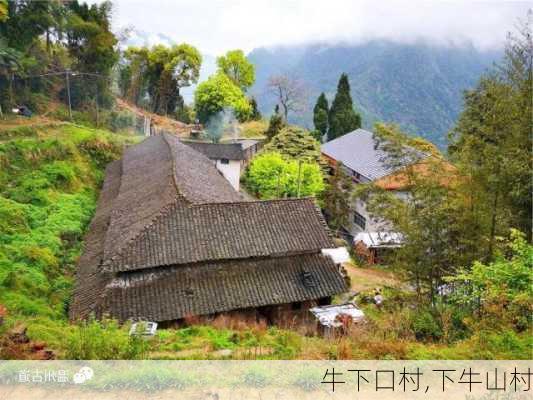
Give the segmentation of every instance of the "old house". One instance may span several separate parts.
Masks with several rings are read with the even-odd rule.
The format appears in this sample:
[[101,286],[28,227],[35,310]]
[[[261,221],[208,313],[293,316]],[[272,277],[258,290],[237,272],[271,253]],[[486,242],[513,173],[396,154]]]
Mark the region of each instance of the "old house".
[[[358,129],[326,143],[321,146],[321,152],[333,169],[340,161],[346,173],[352,178],[353,182],[357,184],[373,182],[379,186],[384,178],[392,176],[406,165],[391,166],[386,161],[387,154],[378,147],[378,142],[373,138],[373,133],[362,129]],[[365,203],[357,199],[352,206],[352,213],[349,226],[344,227],[352,237],[361,232],[374,232],[385,231],[389,229],[389,224],[385,221],[372,218],[367,211]],[[407,198],[407,193],[400,187],[391,188],[398,197]]]
[[[360,129],[354,131],[322,145],[321,151],[332,169],[336,168],[341,163],[344,170],[352,179],[355,184],[371,183],[385,190],[389,191],[402,200],[409,201],[410,197],[408,177],[405,170],[408,166],[411,173],[419,176],[434,174],[433,167],[437,166],[444,173],[439,177],[444,185],[448,184],[447,180],[454,167],[443,159],[411,149],[417,156],[412,158],[407,157],[404,161],[388,162],[388,156],[385,151],[380,148],[372,132]],[[348,226],[344,227],[346,236],[352,240],[357,253],[372,264],[380,261],[380,255],[384,254],[401,245],[402,237],[399,233],[392,231],[391,225],[388,221],[370,216],[364,201],[358,199],[353,202]]]
[[333,296],[347,289],[344,279],[332,258],[322,253],[322,249],[335,248],[322,216],[313,199],[307,198],[265,201],[246,201],[222,176],[210,160],[172,135],[163,134],[150,137],[126,150],[122,159],[111,163],[107,168],[105,180],[96,211],[85,240],[83,252],[77,267],[76,286],[69,312],[72,319],[109,315],[120,320],[140,319],[166,323],[194,316],[210,315],[238,310],[264,316],[273,323],[285,313],[306,312],[312,306],[327,304]]
[[214,162],[216,167],[232,185],[235,190],[239,191],[240,182],[240,178],[245,169],[249,164],[254,155],[261,149],[262,142],[258,140],[242,139],[229,142],[221,143],[217,143],[193,141],[182,141],[186,144],[204,155]]

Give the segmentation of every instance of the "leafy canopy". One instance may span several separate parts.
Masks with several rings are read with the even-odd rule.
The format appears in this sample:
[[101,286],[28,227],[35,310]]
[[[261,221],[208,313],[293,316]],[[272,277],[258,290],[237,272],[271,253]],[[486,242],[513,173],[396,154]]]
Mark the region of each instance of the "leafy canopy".
[[288,159],[278,152],[264,152],[256,157],[252,162],[246,176],[245,183],[249,189],[263,199],[267,199],[302,196],[315,196],[320,194],[324,189],[322,173],[318,164],[314,163],[306,163]]
[[264,146],[265,151],[271,151],[278,152],[290,158],[297,159],[307,162],[318,162],[320,159],[320,144],[309,132],[301,128],[294,126],[288,126],[281,129],[271,140],[268,144]]
[[230,50],[223,56],[217,57],[217,63],[219,71],[227,75],[232,80],[234,84],[241,88],[241,90],[245,91],[252,86],[255,80],[255,68],[253,64],[248,61],[242,50]]
[[226,108],[230,108],[234,110],[236,116],[241,122],[247,120],[251,114],[252,109],[248,100],[245,96],[240,88],[234,84],[228,76],[222,73],[218,73],[213,75],[203,82],[198,85],[195,92],[195,105],[196,115],[200,122],[205,123],[212,117]]

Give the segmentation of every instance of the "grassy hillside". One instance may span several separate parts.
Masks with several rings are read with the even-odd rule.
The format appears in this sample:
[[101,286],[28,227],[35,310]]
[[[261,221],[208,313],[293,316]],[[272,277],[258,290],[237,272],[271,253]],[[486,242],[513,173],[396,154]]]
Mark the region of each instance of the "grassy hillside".
[[52,321],[66,323],[66,312],[72,288],[76,260],[80,253],[83,234],[94,212],[99,187],[102,182],[105,167],[108,162],[119,157],[124,144],[131,142],[132,138],[64,123],[36,124],[7,128],[0,125],[0,302],[7,310],[8,323],[22,320],[30,323],[31,329],[39,329]]

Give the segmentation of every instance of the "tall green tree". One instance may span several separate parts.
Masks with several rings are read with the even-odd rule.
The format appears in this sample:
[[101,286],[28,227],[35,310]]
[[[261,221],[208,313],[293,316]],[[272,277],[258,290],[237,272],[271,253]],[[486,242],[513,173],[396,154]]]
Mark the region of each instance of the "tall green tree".
[[531,241],[532,219],[532,182],[531,178],[532,164],[532,128],[533,124],[532,91],[532,73],[533,43],[531,26],[526,22],[514,33],[509,36],[503,61],[494,70],[483,76],[475,89],[465,94],[465,108],[451,134],[450,140],[449,153],[469,181],[469,196],[472,207],[485,217],[482,228],[488,240],[485,250],[488,262],[494,257],[496,249],[496,237],[505,235],[511,227],[519,228]]
[[344,170],[342,164],[340,162],[334,167],[333,175],[329,177],[329,181],[323,194],[323,202],[325,211],[328,218],[328,224],[334,229],[339,229],[348,226],[351,208],[352,196],[354,185],[350,177]]
[[483,238],[479,231],[478,215],[468,211],[470,206],[463,190],[466,186],[455,168],[438,154],[432,155],[425,152],[427,146],[421,146],[408,135],[403,133],[395,126],[376,124],[375,133],[377,146],[385,155],[383,162],[392,168],[398,168],[395,178],[389,178],[401,192],[401,196],[377,182],[364,185],[357,185],[354,196],[364,201],[368,210],[372,217],[389,223],[389,230],[401,233],[403,240],[402,246],[396,250],[388,261],[392,266],[403,274],[415,287],[419,296],[434,301],[438,286],[442,284],[444,276],[452,275],[458,266],[469,265],[483,254],[482,244]]
[[[183,102],[180,92],[181,88],[189,86],[198,81],[202,58],[200,53],[194,46],[185,43],[169,47],[162,45],[157,45],[150,48],[146,47],[130,47],[123,53],[123,61],[119,74],[119,86],[122,96],[140,106],[147,107],[152,111],[162,115],[174,114]],[[144,103],[148,97],[148,104]]]
[[251,97],[249,101],[251,109],[250,121],[251,120],[257,121],[262,119],[262,116],[258,108],[258,105],[256,100],[255,97]]
[[265,135],[269,141],[278,134],[285,125],[285,121],[280,114],[279,109],[279,105],[276,105],[273,113],[270,118],[268,127],[266,131],[265,130]]
[[315,130],[319,131],[322,136],[327,134],[329,124],[328,119],[329,109],[329,105],[326,97],[323,91],[318,98],[313,110],[313,119]]
[[245,91],[252,86],[255,80],[255,68],[253,64],[248,61],[242,50],[230,50],[223,56],[217,58],[217,64],[220,72],[224,73],[232,80],[234,84],[241,88],[241,90]]
[[342,73],[338,83],[336,95],[329,111],[329,119],[328,140],[332,140],[361,127],[361,117],[354,109],[353,103],[350,92],[350,87],[347,74]]
[[198,85],[195,92],[195,109],[197,118],[203,123],[207,123],[210,118],[227,108],[232,109],[239,121],[246,121],[250,116],[252,110],[250,104],[241,89],[233,83],[233,81],[226,75],[220,72],[213,75],[203,82]]

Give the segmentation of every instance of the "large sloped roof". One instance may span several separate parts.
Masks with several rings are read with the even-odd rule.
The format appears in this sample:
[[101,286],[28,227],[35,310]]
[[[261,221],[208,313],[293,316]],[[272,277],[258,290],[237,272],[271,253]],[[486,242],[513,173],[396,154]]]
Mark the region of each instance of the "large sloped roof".
[[343,290],[345,284],[332,260],[319,254],[288,257],[244,260],[238,262],[230,261],[196,264],[179,267],[159,268],[152,273],[136,272],[113,279],[107,286],[105,299],[100,309],[124,320],[137,317],[141,314],[148,320],[163,321],[173,320],[195,315],[203,315],[232,310],[316,299],[329,296]]
[[[165,302],[169,308],[176,310],[170,319],[182,318],[179,310],[157,294],[164,282],[151,280],[140,289],[120,290],[120,301],[116,298],[118,278],[128,281],[138,274],[162,273],[164,269],[175,268],[175,276],[185,279],[195,269],[211,272],[219,268],[230,270],[261,268],[271,269],[259,284],[267,290],[274,284],[268,281],[284,277],[276,269],[290,264],[296,268],[308,256],[319,253],[320,249],[334,246],[324,221],[313,200],[309,198],[268,201],[246,201],[231,186],[207,158],[170,135],[160,135],[148,138],[143,142],[126,150],[123,159],[109,165],[96,213],[86,237],[84,250],[78,266],[76,288],[71,308],[71,318],[86,317],[90,312],[107,313],[120,318],[126,315],[146,318],[151,314],[147,300]],[[345,286],[334,277],[339,274],[321,257],[310,259],[310,265],[322,265],[321,273],[328,275],[332,284],[323,286],[327,296],[341,292]],[[247,299],[243,292],[235,292],[241,304],[252,302],[251,306],[270,304],[267,295],[261,301]],[[118,312],[130,302],[141,302],[146,308],[136,313]],[[300,301],[319,292],[308,291],[306,295],[283,298],[289,301]],[[219,280],[218,290],[224,292],[230,290],[226,280]]]
[[346,166],[362,175],[372,181],[391,174],[401,168],[411,163],[407,161],[403,164],[391,166],[387,161],[387,153],[379,148],[377,140],[374,137],[373,133],[362,129],[358,129],[326,143],[321,146],[321,152],[332,159],[342,162]]

